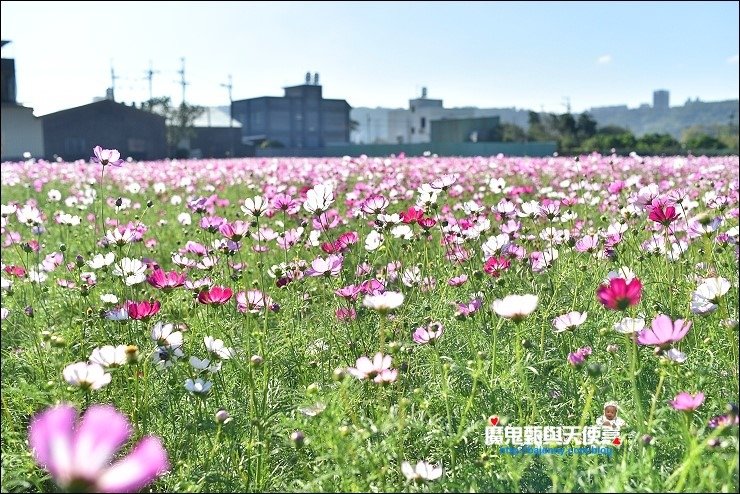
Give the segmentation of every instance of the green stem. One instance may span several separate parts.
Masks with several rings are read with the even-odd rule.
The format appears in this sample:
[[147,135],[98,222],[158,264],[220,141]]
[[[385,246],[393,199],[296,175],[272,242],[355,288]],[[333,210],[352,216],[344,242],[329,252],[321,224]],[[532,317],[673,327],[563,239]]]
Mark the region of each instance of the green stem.
[[657,402],[661,393],[661,389],[666,375],[665,367],[661,367],[659,379],[652,402],[648,418],[646,430],[649,432],[650,431]]

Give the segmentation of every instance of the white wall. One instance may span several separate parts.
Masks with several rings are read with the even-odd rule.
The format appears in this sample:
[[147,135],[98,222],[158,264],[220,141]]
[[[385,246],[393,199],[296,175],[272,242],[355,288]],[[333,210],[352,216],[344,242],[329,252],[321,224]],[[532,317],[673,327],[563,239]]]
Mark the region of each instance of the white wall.
[[42,121],[33,115],[32,108],[7,104],[3,104],[0,110],[1,115],[0,122],[0,160],[23,158],[24,152],[30,152],[32,157],[39,158],[44,156],[43,128]]

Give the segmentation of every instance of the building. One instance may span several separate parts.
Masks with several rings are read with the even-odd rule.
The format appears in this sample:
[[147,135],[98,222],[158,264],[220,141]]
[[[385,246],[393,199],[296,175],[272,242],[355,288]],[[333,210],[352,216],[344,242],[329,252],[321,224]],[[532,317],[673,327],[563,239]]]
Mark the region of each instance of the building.
[[164,159],[167,155],[166,125],[164,117],[111,100],[106,99],[81,106],[64,110],[42,116],[45,153],[49,159],[59,156],[66,160],[88,159],[94,147],[99,145],[107,149],[118,149],[123,158],[130,157],[137,160]]
[[[1,95],[0,106],[0,160],[21,160],[28,156],[37,157],[44,157],[44,145],[43,126],[41,120],[33,115],[33,109],[19,104],[16,99],[16,92],[15,61],[9,58],[2,58],[0,70],[0,91]],[[2,48],[11,42],[3,39],[0,43]]]
[[480,118],[444,119],[431,121],[431,143],[491,142],[500,141],[500,117],[482,117]]
[[653,94],[653,109],[655,110],[664,111],[669,109],[669,90],[656,90]]
[[414,144],[431,142],[431,122],[443,119],[457,119],[491,117],[498,117],[501,121],[524,127],[528,126],[528,111],[514,108],[487,108],[469,107],[445,108],[441,99],[434,99],[428,98],[427,88],[422,88],[421,97],[409,100],[408,109],[374,108],[352,108],[350,116],[357,124],[351,135],[351,142],[357,144],[402,144],[409,143]]
[[232,105],[234,118],[242,124],[241,133],[242,143],[296,149],[314,149],[349,143],[350,125],[350,106],[345,99],[323,99],[322,86],[318,84],[318,73],[311,84],[310,72],[306,77],[305,84],[284,88],[285,94],[281,97],[273,97],[269,96],[233,101]]
[[189,141],[190,156],[194,158],[214,158],[235,157],[254,156],[254,147],[243,144],[241,140],[242,124],[238,121],[230,117],[228,105],[227,107],[205,107],[204,113],[193,122],[193,126],[195,134]]

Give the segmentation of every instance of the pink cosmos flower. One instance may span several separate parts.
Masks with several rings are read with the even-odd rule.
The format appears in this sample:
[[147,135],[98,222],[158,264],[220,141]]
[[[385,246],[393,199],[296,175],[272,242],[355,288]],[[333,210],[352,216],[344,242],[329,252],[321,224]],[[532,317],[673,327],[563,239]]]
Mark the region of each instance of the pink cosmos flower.
[[177,271],[166,272],[160,269],[156,269],[147,279],[148,283],[155,288],[163,290],[165,293],[169,293],[174,289],[183,286],[186,280],[186,275],[176,272]]
[[347,300],[356,300],[360,291],[360,287],[353,284],[343,287],[334,291],[337,296],[341,297]]
[[398,371],[394,369],[390,369],[392,357],[389,355],[384,355],[379,352],[374,356],[372,362],[368,357],[364,356],[357,359],[355,367],[348,367],[347,371],[359,380],[372,379],[379,384],[392,382],[396,380]]
[[511,264],[509,260],[504,257],[491,257],[484,263],[484,271],[490,275],[495,278],[499,277],[502,271],[508,270]]
[[692,325],[692,321],[686,321],[679,319],[674,322],[666,315],[660,314],[653,320],[651,329],[644,329],[639,332],[637,338],[637,342],[642,345],[651,345],[662,348],[669,346],[672,343],[680,341],[685,336]]
[[72,405],[61,405],[47,409],[35,416],[30,423],[28,437],[34,459],[41,467],[50,472],[56,482],[62,489],[72,492],[136,492],[170,469],[167,454],[159,437],[145,436],[128,455],[111,464],[113,457],[130,436],[132,429],[126,417],[110,405],[92,405],[81,419],[77,421],[77,411]]
[[356,312],[354,308],[338,308],[335,312],[336,318],[341,321],[351,321],[356,319]]
[[412,336],[413,341],[421,345],[429,343],[434,344],[442,335],[444,331],[444,326],[439,322],[433,322],[425,326],[421,326],[415,330]]
[[338,276],[341,271],[343,259],[341,256],[335,255],[331,255],[325,259],[319,258],[314,259],[311,263],[311,267],[305,271],[305,276]]
[[584,364],[587,357],[591,355],[592,351],[591,347],[582,347],[575,351],[570,353],[567,359],[569,363],[575,367],[579,367]]
[[448,285],[451,286],[457,287],[462,285],[467,282],[468,278],[468,276],[464,274],[448,279]]
[[248,313],[256,314],[262,311],[266,304],[272,311],[276,305],[270,296],[264,294],[259,290],[253,290],[238,292],[236,296],[237,310],[243,313],[250,312]]
[[242,221],[238,220],[231,223],[225,222],[219,226],[219,231],[223,236],[232,241],[237,242],[249,233],[249,223]]
[[159,301],[152,302],[148,301],[137,302],[128,300],[125,305],[128,316],[130,319],[147,321],[151,317],[159,312],[161,305]]
[[208,305],[224,305],[232,296],[233,292],[231,288],[220,286],[214,286],[209,289],[202,291],[198,295],[198,302]]
[[612,278],[608,284],[603,284],[598,288],[596,293],[599,300],[605,307],[614,310],[624,310],[631,306],[635,305],[640,302],[642,285],[639,279],[635,278],[628,283],[622,278]]
[[700,406],[703,402],[705,397],[703,393],[699,391],[696,395],[692,395],[687,392],[682,391],[671,401],[669,402],[674,409],[679,411],[692,412]]
[[121,167],[124,162],[124,160],[120,158],[120,152],[115,149],[110,150],[108,149],[104,149],[100,146],[96,146],[93,150],[94,156],[89,159],[94,163],[100,164],[103,166],[109,165],[112,166]]
[[680,217],[676,213],[675,207],[671,206],[666,206],[662,204],[656,204],[651,207],[649,215],[649,219],[650,219],[664,226],[667,226],[674,221]]
[[409,224],[415,223],[423,218],[424,210],[414,207],[410,207],[407,211],[405,211],[400,214],[401,218],[404,223]]

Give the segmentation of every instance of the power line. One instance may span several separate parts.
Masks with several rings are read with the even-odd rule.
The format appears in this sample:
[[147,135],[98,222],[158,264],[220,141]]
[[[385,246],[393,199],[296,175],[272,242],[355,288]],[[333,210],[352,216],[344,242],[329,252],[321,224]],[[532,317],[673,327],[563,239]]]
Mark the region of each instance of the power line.
[[152,63],[150,59],[149,64],[149,69],[146,73],[146,79],[148,79],[149,98],[150,102],[153,98],[153,92],[152,87],[153,75],[159,73],[159,71],[154,71],[152,67]]
[[185,92],[186,86],[190,83],[185,81],[185,58],[181,57],[182,68],[178,71],[181,77],[180,83],[182,87],[182,103],[185,104]]

